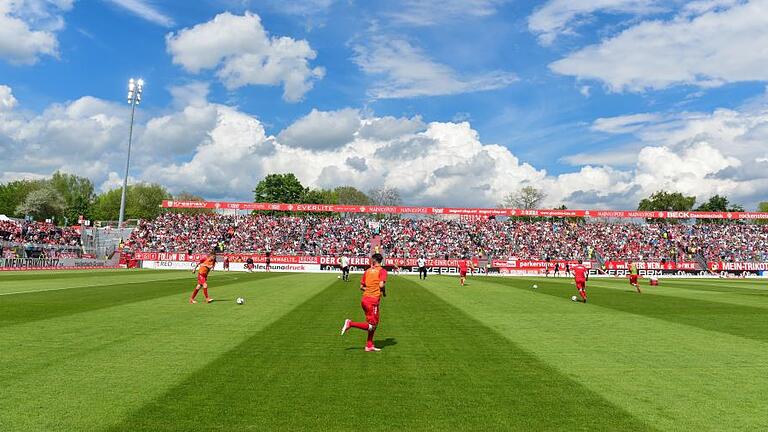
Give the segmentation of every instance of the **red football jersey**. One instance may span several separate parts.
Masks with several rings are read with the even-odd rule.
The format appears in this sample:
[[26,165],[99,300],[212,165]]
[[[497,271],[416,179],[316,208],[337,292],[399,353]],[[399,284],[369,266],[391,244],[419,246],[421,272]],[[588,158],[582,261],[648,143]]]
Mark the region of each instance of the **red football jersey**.
[[467,262],[466,260],[459,260],[458,266],[459,264],[459,270],[462,272],[466,272],[468,267]]
[[575,281],[579,282],[580,281],[586,281],[588,270],[583,265],[579,264],[580,265],[575,265],[572,269],[574,276]]

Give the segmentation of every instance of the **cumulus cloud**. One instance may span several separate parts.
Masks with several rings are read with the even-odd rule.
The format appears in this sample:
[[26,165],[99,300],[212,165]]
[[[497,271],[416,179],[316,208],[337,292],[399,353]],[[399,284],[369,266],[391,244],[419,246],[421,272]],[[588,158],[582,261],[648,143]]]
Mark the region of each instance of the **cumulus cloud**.
[[286,36],[280,37],[271,37],[264,28],[258,15],[248,12],[241,16],[226,12],[218,15],[211,20],[166,36],[167,51],[172,55],[173,62],[181,66],[188,72],[196,74],[204,70],[216,70],[216,75],[228,89],[235,89],[249,85],[283,85],[283,99],[292,102],[299,101],[325,73],[322,67],[311,67],[309,62],[316,58],[316,53],[306,40],[297,40]]
[[359,44],[354,47],[355,55],[354,60],[363,71],[377,80],[369,90],[369,95],[374,98],[383,99],[446,95],[492,90],[507,87],[518,80],[515,74],[505,71],[493,71],[479,74],[465,75],[460,74],[448,66],[430,59],[424,51],[405,40],[396,38],[376,37],[366,43]]
[[310,113],[299,119],[281,132],[278,137],[281,143],[290,147],[297,147],[318,150],[333,150],[351,142],[355,133],[360,127],[360,117],[358,111],[353,109],[344,109],[336,111],[320,111],[313,109]]
[[596,44],[585,47],[551,64],[549,68],[560,74],[601,81],[611,91],[640,92],[649,89],[661,89],[674,85],[693,85],[703,87],[716,87],[726,83],[768,80],[768,53],[765,49],[768,43],[768,3],[764,0],[752,0],[747,2],[719,1],[697,2],[668,21],[654,20],[642,22]]
[[0,57],[15,65],[29,65],[34,64],[43,56],[58,57],[58,41],[55,34],[65,26],[62,14],[72,8],[73,0],[0,0]]
[[17,101],[12,92],[11,88],[5,85],[0,85],[0,111],[8,111],[13,109],[17,105]]
[[[483,141],[469,122],[424,122],[419,118],[361,116],[358,110],[350,109],[326,112],[314,110],[274,136],[268,135],[258,118],[235,108],[189,97],[190,86],[171,89],[179,98],[164,112],[137,119],[130,181],[160,182],[174,194],[184,189],[211,199],[250,200],[252,187],[267,174],[294,172],[307,187],[333,187],[347,184],[365,190],[382,185],[398,188],[406,203],[443,206],[494,206],[506,194],[528,184],[545,190],[548,196],[545,205],[565,204],[571,207],[634,207],[640,199],[660,189],[676,190],[703,198],[719,193],[750,208],[765,196],[768,184],[765,143],[768,139],[768,104],[764,103],[733,110],[668,115],[652,113],[595,121],[594,132],[615,133],[620,130],[632,135],[639,144],[633,151],[636,159],[617,166],[616,161],[574,160],[578,168],[554,176],[517,158],[508,148]],[[0,159],[0,172],[6,177],[49,175],[58,169],[88,176],[104,188],[119,185],[125,156],[129,114],[126,106],[84,96],[71,102],[52,105],[38,114],[14,110],[0,111],[0,146],[3,152],[16,157]]]

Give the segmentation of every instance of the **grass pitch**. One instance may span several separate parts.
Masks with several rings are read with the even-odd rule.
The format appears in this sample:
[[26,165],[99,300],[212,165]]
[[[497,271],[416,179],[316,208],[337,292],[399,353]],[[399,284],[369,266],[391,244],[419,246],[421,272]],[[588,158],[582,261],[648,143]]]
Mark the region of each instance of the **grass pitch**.
[[[594,279],[588,284],[589,304],[583,305],[568,300],[576,292],[570,279],[516,278],[471,278],[467,287],[459,287],[457,278],[433,276],[422,282],[415,276],[392,276],[382,307],[382,323],[375,338],[383,352],[364,353],[364,333],[353,328],[344,338],[337,333],[345,317],[362,320],[357,279],[345,284],[334,275],[213,273],[209,281],[216,303],[191,305],[185,302],[196,280],[190,272],[150,271],[0,273],[0,431],[11,431],[322,430],[413,430],[436,431],[461,430],[626,430],[768,430],[768,280],[662,280],[660,287],[645,287],[642,295],[635,294],[624,279]],[[241,307],[234,303],[239,295],[248,301]]]

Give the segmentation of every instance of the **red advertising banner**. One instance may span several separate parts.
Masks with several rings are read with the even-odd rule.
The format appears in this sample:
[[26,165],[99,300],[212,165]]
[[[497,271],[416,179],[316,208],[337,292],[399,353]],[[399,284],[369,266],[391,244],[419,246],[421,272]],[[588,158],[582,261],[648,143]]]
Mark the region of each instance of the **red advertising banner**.
[[[699,264],[695,262],[634,262],[639,270],[700,270]],[[630,266],[633,262],[619,261],[605,261],[605,270],[629,270]]]
[[345,205],[303,204],[259,203],[207,201],[183,201],[165,200],[162,204],[163,208],[265,211],[308,212],[363,213],[446,215],[473,216],[478,217],[501,216],[554,217],[597,218],[613,218],[632,219],[636,218],[675,219],[712,219],[745,220],[768,219],[768,212],[710,212],[688,211],[637,211],[615,210],[537,210],[490,208],[453,208],[431,207]]
[[[171,261],[198,262],[206,258],[207,254],[198,254],[155,252],[136,252],[133,258],[137,260],[156,261]],[[270,263],[275,264],[306,264],[339,265],[339,257],[329,256],[270,256]],[[254,263],[266,263],[266,256],[261,254],[246,254],[217,254],[220,261],[227,257],[233,262],[244,262],[249,258],[253,259]],[[386,258],[384,264],[386,266],[413,267],[418,266],[418,258]],[[429,259],[425,261],[427,267],[457,267],[459,259]],[[369,257],[349,257],[349,265],[354,266],[369,266]]]

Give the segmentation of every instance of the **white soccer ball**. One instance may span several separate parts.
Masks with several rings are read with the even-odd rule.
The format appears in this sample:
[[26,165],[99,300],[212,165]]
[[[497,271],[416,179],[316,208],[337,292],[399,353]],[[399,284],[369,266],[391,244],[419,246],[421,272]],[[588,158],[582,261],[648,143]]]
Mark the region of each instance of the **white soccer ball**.
[[337,279],[340,279],[341,278],[340,274],[338,277],[337,275]]
[[537,289],[538,287],[535,283],[532,288]]
[[571,300],[575,302],[577,301],[577,295],[576,297],[575,295],[571,297]]
[[236,303],[239,305],[243,305],[245,303],[245,299],[243,297],[239,297],[236,299]]

